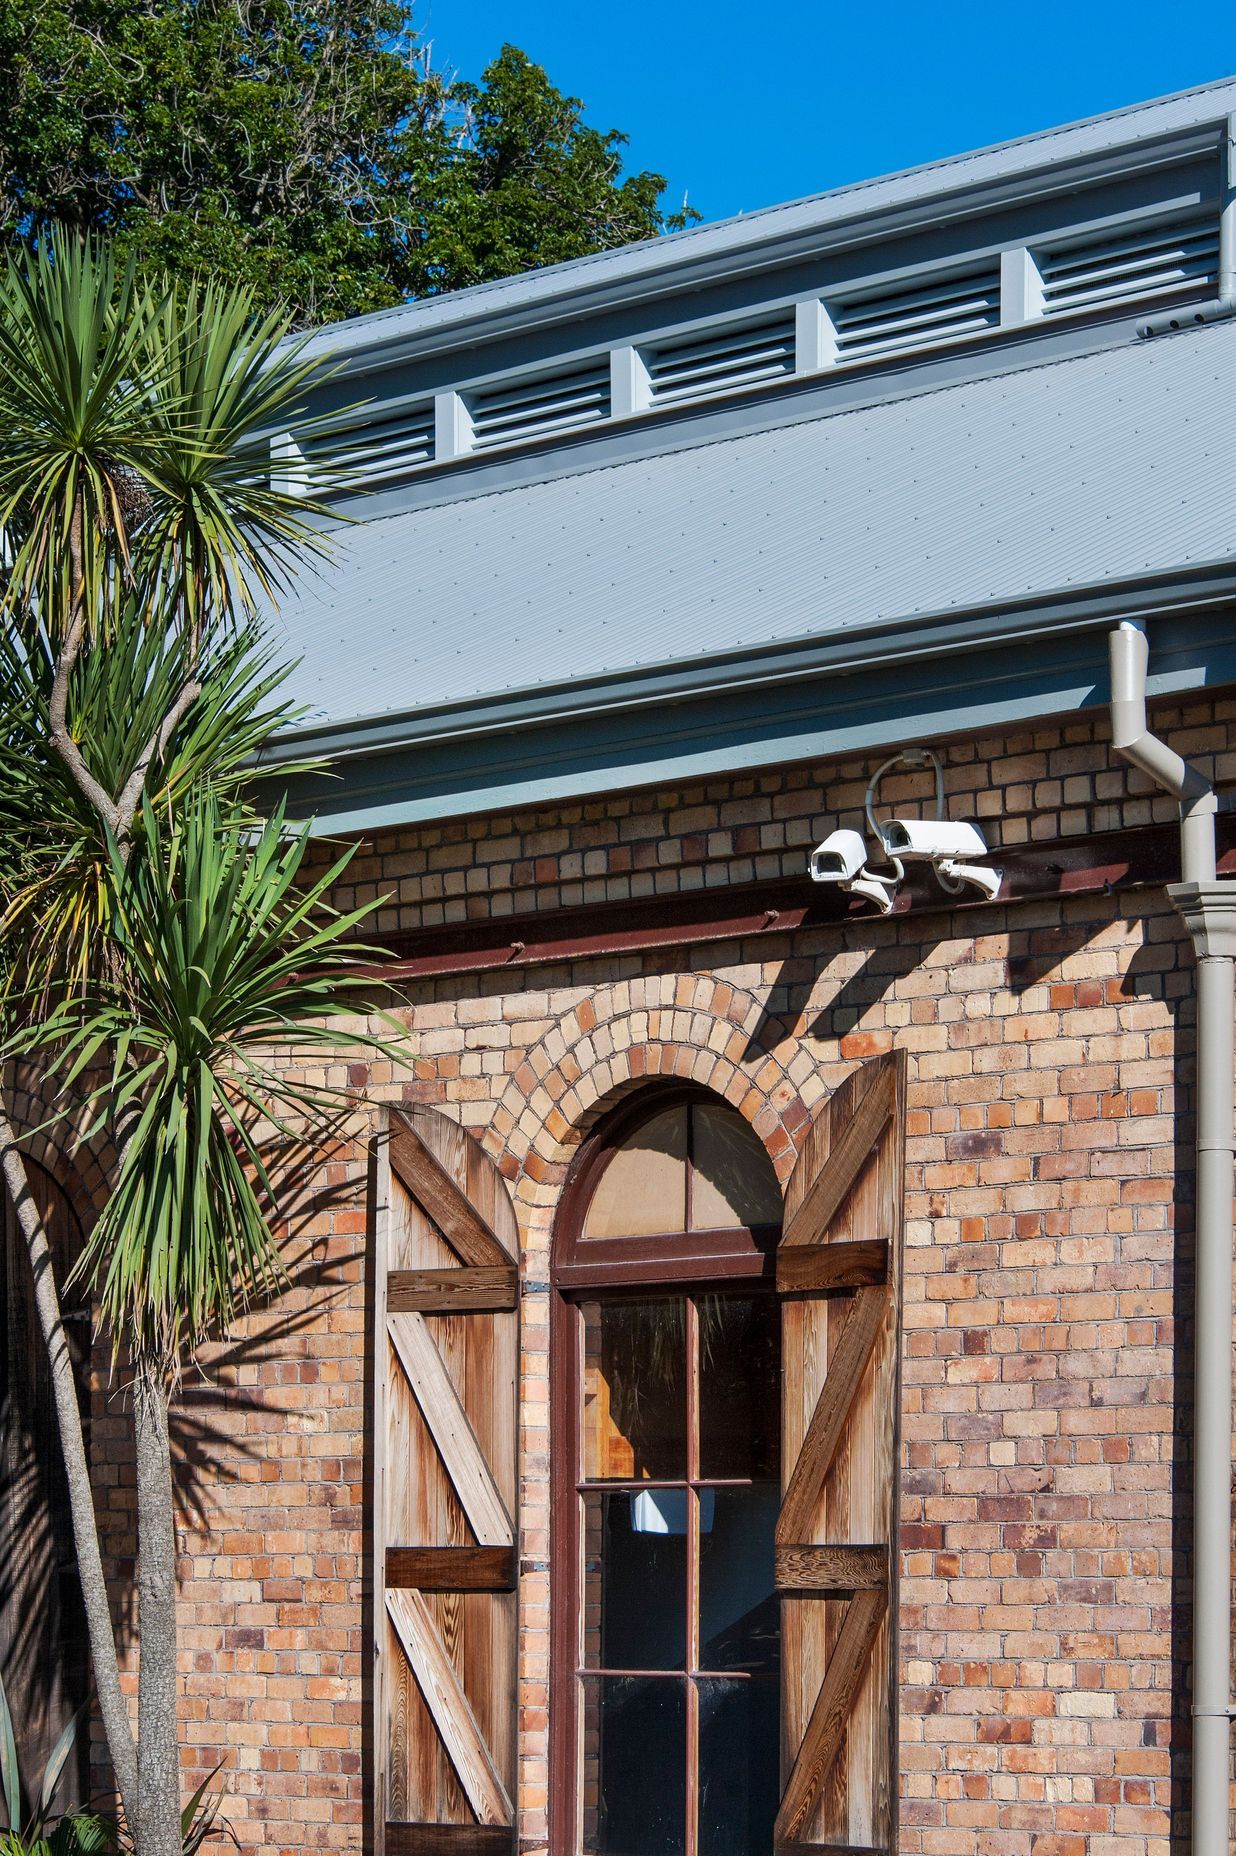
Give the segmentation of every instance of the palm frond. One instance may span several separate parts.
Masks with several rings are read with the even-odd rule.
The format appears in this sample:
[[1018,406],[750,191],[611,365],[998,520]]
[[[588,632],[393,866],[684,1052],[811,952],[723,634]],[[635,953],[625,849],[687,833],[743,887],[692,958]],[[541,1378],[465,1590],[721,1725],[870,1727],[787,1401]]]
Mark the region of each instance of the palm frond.
[[[0,1004],[24,998],[27,1011],[41,1007],[58,991],[77,992],[100,957],[110,917],[106,829],[48,742],[48,708],[55,667],[53,643],[42,623],[24,612],[0,630]],[[248,819],[247,786],[258,751],[273,732],[294,720],[295,710],[277,694],[285,672],[252,622],[236,632],[209,635],[196,671],[200,692],[151,769],[146,787],[157,808],[173,807],[208,775],[224,812]],[[135,588],[121,601],[106,642],[83,653],[74,670],[69,696],[68,723],[94,775],[108,793],[120,793],[188,674],[188,643],[182,631],[165,621],[152,624]]]
[[73,523],[93,617],[114,560],[127,561],[130,534],[159,478],[158,457],[163,434],[150,428],[149,393],[170,390],[151,337],[159,300],[149,283],[139,282],[132,267],[119,270],[107,246],[65,233],[41,243],[38,251],[12,250],[0,264],[0,426],[6,437],[0,452],[0,521],[11,557],[5,590],[5,603],[38,603],[52,627],[67,612]]
[[376,1004],[375,952],[353,939],[363,912],[337,913],[328,897],[351,853],[310,881],[301,881],[307,831],[289,832],[281,810],[259,826],[229,818],[207,785],[169,812],[146,801],[139,843],[126,861],[112,845],[107,873],[110,939],[119,954],[118,974],[93,980],[84,1010],[52,1015],[17,1039],[14,1048],[49,1052],[65,1095],[80,1108],[80,1089],[96,1063],[107,1062],[106,1077],[86,1096],[86,1107],[124,1129],[123,1154],[112,1193],[78,1265],[117,1341],[137,1357],[170,1365],[280,1282],[282,1273],[271,1229],[275,1199],[266,1157],[271,1132],[339,1109],[347,1096],[295,1080],[276,1062],[279,1048],[351,1045],[396,1054],[376,1033],[331,1023],[342,1013],[370,1012]]
[[171,589],[189,630],[237,608],[246,613],[286,584],[294,565],[327,551],[320,519],[328,512],[307,479],[289,491],[271,473],[271,436],[293,433],[306,416],[296,403],[320,369],[304,357],[303,343],[289,342],[291,316],[281,312],[258,313],[252,290],[213,283],[170,286],[144,331],[149,353],[146,373],[155,384],[148,410],[160,465],[160,488],[141,539],[144,562],[156,582]]

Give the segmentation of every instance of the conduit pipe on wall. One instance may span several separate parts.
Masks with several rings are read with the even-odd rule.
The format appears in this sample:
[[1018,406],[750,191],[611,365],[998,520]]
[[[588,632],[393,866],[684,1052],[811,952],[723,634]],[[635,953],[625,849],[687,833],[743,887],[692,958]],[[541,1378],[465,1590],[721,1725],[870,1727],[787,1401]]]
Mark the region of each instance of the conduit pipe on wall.
[[1229,1856],[1231,1600],[1234,1112],[1236,1108],[1234,1061],[1236,882],[1216,880],[1215,817],[1220,805],[1209,781],[1148,730],[1145,698],[1148,643],[1140,629],[1127,623],[1110,634],[1111,714],[1114,749],[1180,802],[1182,881],[1167,892],[1188,928],[1197,958],[1196,1120],[1197,1124],[1194,1460],[1193,1760],[1192,1856]]

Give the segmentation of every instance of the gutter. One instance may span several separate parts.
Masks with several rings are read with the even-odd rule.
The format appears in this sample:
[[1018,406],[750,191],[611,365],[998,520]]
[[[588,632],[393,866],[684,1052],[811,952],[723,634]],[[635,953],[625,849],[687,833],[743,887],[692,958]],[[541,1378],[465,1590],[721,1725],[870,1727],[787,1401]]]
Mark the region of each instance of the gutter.
[[1180,808],[1182,882],[1166,887],[1189,932],[1197,958],[1195,1099],[1197,1132],[1194,1463],[1193,1744],[1192,1856],[1229,1856],[1232,1596],[1231,1588],[1232,1440],[1234,1114],[1236,1110],[1234,1019],[1236,1012],[1236,883],[1216,876],[1216,817],[1221,803],[1208,779],[1148,730],[1145,699],[1148,647],[1145,634],[1127,621],[1109,635],[1113,745],[1117,753],[1176,799]]

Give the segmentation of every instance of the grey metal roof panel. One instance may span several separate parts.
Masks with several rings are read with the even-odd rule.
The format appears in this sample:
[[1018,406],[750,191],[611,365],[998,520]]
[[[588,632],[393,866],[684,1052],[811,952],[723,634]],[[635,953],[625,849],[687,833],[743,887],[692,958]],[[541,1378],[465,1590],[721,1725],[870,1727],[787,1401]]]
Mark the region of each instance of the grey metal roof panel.
[[448,333],[523,311],[545,317],[554,305],[560,314],[578,294],[598,287],[637,296],[665,273],[711,263],[739,262],[785,241],[822,234],[857,217],[871,219],[952,193],[1001,184],[1042,170],[1141,147],[1220,122],[1236,107],[1236,79],[1229,78],[1001,143],[650,240],[387,309],[317,330],[308,340],[306,352],[322,358],[359,360],[368,350],[435,343]]
[[343,723],[682,662],[1015,602],[1228,559],[1236,552],[1236,459],[1230,438],[1236,386],[1236,324],[1220,325],[1017,370],[812,420],[359,524],[338,533],[336,562],[298,585],[277,617],[289,651],[302,656],[291,689],[317,722]]

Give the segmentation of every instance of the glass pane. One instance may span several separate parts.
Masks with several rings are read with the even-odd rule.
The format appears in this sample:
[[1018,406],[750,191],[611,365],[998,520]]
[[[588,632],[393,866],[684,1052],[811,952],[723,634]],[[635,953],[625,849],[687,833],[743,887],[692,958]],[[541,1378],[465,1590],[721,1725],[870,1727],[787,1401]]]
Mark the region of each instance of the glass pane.
[[682,1105],[658,1114],[640,1126],[608,1161],[589,1203],[582,1234],[584,1238],[614,1238],[682,1233],[686,1225],[686,1180],[687,1106]]
[[583,1733],[583,1850],[599,1856],[679,1856],[685,1846],[686,1788],[686,1680],[666,1678],[589,1677],[584,1680]]
[[686,1475],[686,1351],[685,1300],[679,1296],[644,1302],[584,1303],[584,1405],[583,1424],[585,1477],[597,1480],[680,1479]]
[[749,1478],[776,1481],[779,1475],[780,1310],[775,1295],[738,1296],[718,1295],[698,1297],[700,1348],[700,1476],[705,1479]]
[[771,1856],[779,1787],[778,1683],[771,1678],[738,1681],[704,1679],[699,1682],[699,1856]]
[[757,1484],[705,1492],[714,1496],[710,1527],[703,1524],[710,1518],[701,1504],[700,1567],[700,1668],[775,1673],[778,1666],[778,1607],[774,1592],[774,1533],[780,1495],[776,1484]]
[[697,1230],[780,1224],[782,1210],[781,1194],[773,1166],[756,1134],[737,1112],[724,1105],[694,1104],[692,1110],[692,1156],[693,1164],[691,1226]]
[[584,1498],[584,1662],[587,1667],[626,1670],[685,1669],[687,1576],[686,1489],[663,1491],[589,1493]]

